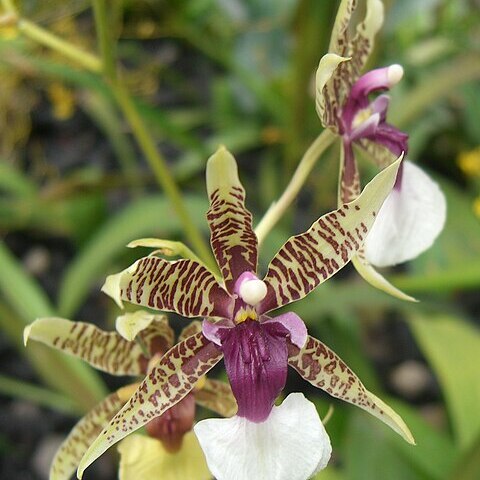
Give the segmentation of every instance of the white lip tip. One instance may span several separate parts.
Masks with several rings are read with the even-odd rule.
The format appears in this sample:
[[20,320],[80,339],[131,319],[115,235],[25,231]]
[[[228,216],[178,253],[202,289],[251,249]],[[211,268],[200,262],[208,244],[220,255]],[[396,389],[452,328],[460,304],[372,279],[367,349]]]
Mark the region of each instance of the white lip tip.
[[398,64],[394,64],[389,67],[388,68],[388,81],[390,85],[391,86],[396,85],[402,78],[404,74],[404,70],[402,66]]
[[254,306],[261,302],[265,297],[267,293],[267,287],[265,283],[261,280],[257,279],[247,280],[242,283],[239,290],[239,294],[243,301],[248,304]]

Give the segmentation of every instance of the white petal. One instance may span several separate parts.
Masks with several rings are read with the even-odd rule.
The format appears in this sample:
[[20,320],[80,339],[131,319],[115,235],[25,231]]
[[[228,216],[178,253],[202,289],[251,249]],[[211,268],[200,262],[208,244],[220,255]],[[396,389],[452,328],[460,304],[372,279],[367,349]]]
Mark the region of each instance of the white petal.
[[366,240],[365,247],[367,260],[372,264],[379,267],[394,265],[413,259],[430,247],[444,227],[446,216],[446,200],[438,185],[424,172],[419,167],[408,161],[404,161],[402,185],[400,190],[394,189],[387,198],[379,212],[375,223]]
[[329,438],[313,404],[300,393],[291,393],[280,406],[274,407],[266,422],[255,423],[238,416],[226,419],[208,419],[197,423],[194,429],[207,460],[211,473],[219,480],[305,480],[327,465],[331,454],[331,447]]

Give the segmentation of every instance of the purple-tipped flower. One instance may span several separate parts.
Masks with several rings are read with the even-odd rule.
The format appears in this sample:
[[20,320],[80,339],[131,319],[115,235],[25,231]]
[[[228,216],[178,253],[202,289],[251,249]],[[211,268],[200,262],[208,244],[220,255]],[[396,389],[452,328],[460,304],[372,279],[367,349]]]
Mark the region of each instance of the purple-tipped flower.
[[[375,37],[383,22],[383,5],[381,0],[366,0],[366,16],[354,29],[351,24],[356,2],[352,0],[343,0],[339,8],[328,53],[321,59],[316,77],[316,104],[318,113],[323,125],[339,135],[342,145],[342,151],[339,186],[339,205],[354,200],[361,192],[361,183],[354,152],[355,145],[367,151],[378,167],[383,168],[408,152],[408,135],[387,122],[389,99],[387,92],[403,78],[403,68],[398,64],[361,73],[374,45]],[[372,285],[404,300],[414,300],[393,286],[374,269],[372,265],[380,267],[394,265],[414,258],[431,246],[443,228],[446,215],[446,204],[444,196],[436,184],[426,174],[406,160],[400,168],[395,188],[380,211],[374,227],[366,240],[365,245],[352,260],[359,273]]]
[[210,203],[207,219],[211,230],[211,245],[221,276],[217,277],[195,258],[170,261],[153,255],[141,259],[122,272],[107,279],[104,290],[120,304],[125,301],[164,311],[172,311],[185,317],[204,317],[202,331],[184,339],[165,354],[122,410],[118,413],[90,447],[79,466],[79,474],[110,446],[178,403],[194,388],[199,379],[223,358],[230,383],[238,405],[237,415],[228,419],[208,419],[197,424],[194,429],[205,454],[210,469],[218,480],[242,479],[305,480],[327,464],[331,449],[327,435],[313,405],[301,394],[292,394],[277,408],[273,404],[285,385],[288,364],[308,381],[334,396],[356,405],[381,419],[411,443],[413,438],[400,417],[364,387],[358,378],[339,357],[324,344],[308,335],[303,322],[294,312],[273,316],[271,312],[303,297],[342,268],[361,247],[384,200],[393,187],[399,162],[385,169],[369,183],[355,201],[321,217],[304,233],[290,238],[273,258],[263,279],[257,276],[258,243],[252,227],[252,216],[245,206],[245,192],[239,180],[235,158],[222,147],[207,162],[207,187]]

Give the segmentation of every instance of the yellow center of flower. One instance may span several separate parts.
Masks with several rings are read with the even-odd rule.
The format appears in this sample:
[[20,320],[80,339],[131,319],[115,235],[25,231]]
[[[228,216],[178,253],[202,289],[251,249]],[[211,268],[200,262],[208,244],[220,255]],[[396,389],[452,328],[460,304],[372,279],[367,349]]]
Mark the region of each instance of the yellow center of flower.
[[249,319],[257,321],[258,317],[257,313],[254,308],[250,308],[246,307],[248,308],[240,308],[238,312],[236,313],[235,318],[234,320],[236,324],[239,324]]
[[372,112],[371,108],[367,108],[360,110],[355,116],[352,123],[352,127],[355,129],[356,128],[362,124],[370,118],[373,112]]

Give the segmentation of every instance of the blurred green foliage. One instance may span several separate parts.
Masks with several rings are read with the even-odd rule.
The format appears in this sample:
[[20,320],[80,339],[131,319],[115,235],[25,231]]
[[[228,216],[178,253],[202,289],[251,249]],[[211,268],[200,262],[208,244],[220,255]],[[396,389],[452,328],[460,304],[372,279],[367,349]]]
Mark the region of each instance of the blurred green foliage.
[[[378,66],[401,62],[406,70],[405,80],[392,93],[391,121],[411,134],[411,158],[434,173],[448,198],[448,225],[432,249],[390,276],[395,285],[422,300],[419,305],[406,305],[374,290],[352,274],[326,284],[296,307],[315,335],[329,338],[329,343],[359,373],[369,388],[381,392],[387,385],[365,344],[373,329],[391,325],[393,317],[409,328],[426,364],[438,382],[441,394],[431,400],[444,422],[426,417],[424,406],[392,397],[391,404],[404,416],[419,444],[410,448],[378,422],[355,410],[338,404],[329,426],[336,460],[319,478],[330,480],[466,480],[480,477],[479,368],[480,262],[480,170],[480,88],[480,9],[476,0],[386,0],[387,21],[371,63]],[[0,391],[68,410],[84,410],[104,393],[100,379],[89,369],[38,346],[24,351],[20,341],[23,326],[41,315],[59,314],[75,318],[106,275],[127,265],[133,253],[122,247],[137,237],[152,236],[188,241],[177,214],[151,173],[146,152],[121,107],[109,77],[88,69],[25,36],[8,17],[6,8],[0,19],[0,228],[0,329],[36,369],[45,389],[0,375]],[[238,156],[248,196],[248,205],[258,220],[269,204],[279,196],[304,151],[320,131],[312,94],[312,76],[327,44],[338,2],[310,0],[265,1],[215,0],[168,1],[125,0],[110,3],[109,20],[121,77],[132,104],[167,163],[173,179],[185,194],[184,203],[198,230],[206,237],[203,170],[207,156],[222,142]],[[19,14],[85,51],[103,55],[89,1],[18,0]],[[334,149],[321,159],[298,200],[265,242],[261,255],[261,265],[290,234],[300,231],[335,204],[337,153]],[[14,243],[20,237],[30,248],[60,238],[72,252],[67,264],[52,272],[59,287],[48,296],[35,276],[21,264],[26,251]],[[53,134],[43,135],[41,120],[60,136],[78,128],[92,132],[97,142],[77,160],[72,136],[51,145]],[[330,400],[312,395],[322,413],[326,411]],[[470,153],[470,169],[456,159]],[[108,314],[112,319],[117,311],[110,303]]]

